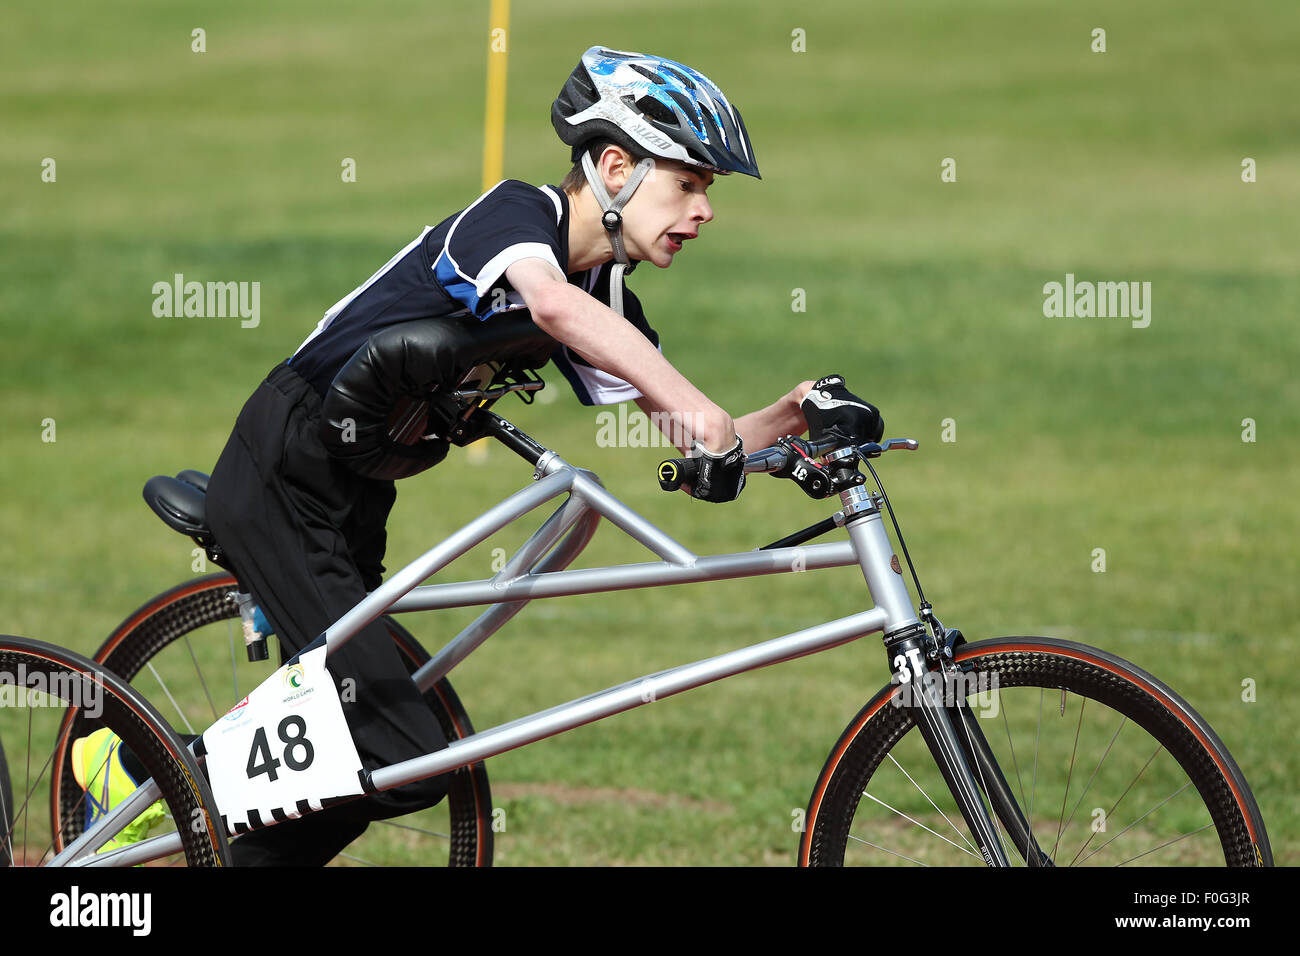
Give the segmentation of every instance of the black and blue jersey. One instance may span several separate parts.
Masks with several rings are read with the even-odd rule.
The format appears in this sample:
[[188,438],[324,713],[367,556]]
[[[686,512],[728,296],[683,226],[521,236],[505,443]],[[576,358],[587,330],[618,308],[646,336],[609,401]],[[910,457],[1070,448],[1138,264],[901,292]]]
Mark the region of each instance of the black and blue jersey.
[[[337,373],[372,334],[391,325],[415,319],[473,315],[485,321],[502,312],[526,309],[524,301],[503,276],[508,266],[524,258],[540,258],[553,264],[572,283],[605,303],[609,301],[610,264],[603,264],[581,273],[567,274],[569,198],[556,186],[537,187],[515,180],[505,180],[483,194],[471,206],[425,230],[359,287],[331,307],[292,358],[289,364],[323,396]],[[635,386],[594,367],[561,344],[551,358],[584,405],[611,404],[641,397]],[[649,326],[637,297],[624,287],[624,316],[658,347],[658,334]]]

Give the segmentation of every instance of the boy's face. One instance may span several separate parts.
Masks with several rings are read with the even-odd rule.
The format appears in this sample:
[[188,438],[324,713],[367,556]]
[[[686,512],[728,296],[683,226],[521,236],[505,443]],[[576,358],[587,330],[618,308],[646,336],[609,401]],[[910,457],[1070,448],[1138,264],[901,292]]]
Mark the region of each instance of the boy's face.
[[630,259],[650,261],[659,268],[667,268],[687,240],[698,235],[700,225],[713,220],[713,211],[705,192],[715,179],[712,172],[667,159],[657,159],[655,169],[646,176],[623,211],[623,239]]

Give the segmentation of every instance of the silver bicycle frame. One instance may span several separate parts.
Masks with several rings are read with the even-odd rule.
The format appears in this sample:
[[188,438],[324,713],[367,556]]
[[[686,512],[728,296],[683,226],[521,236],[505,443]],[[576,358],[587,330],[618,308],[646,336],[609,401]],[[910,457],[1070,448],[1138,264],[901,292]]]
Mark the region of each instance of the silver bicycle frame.
[[[576,468],[549,450],[537,463],[534,482],[478,517],[392,576],[322,634],[329,656],[382,614],[482,605],[491,606],[412,676],[424,693],[533,599],[860,565],[875,606],[871,609],[730,652],[641,677],[456,740],[445,749],[375,770],[370,776],[375,789],[386,790],[439,775],[568,730],[727,677],[834,647],[875,632],[894,633],[920,623],[874,500],[858,487],[844,493],[848,541],[699,557],[610,494],[592,472]],[[491,579],[425,586],[421,583],[498,531],[543,504],[567,493],[567,498]],[[55,862],[75,861],[85,865],[133,865],[180,850],[180,838],[173,833],[84,859],[110,836],[115,822],[126,823],[160,795],[152,780],[59,855]],[[564,570],[589,542],[602,516],[660,557],[661,561],[584,570]]]
[[[877,511],[867,512],[848,525],[848,542],[699,557],[607,492],[590,472],[579,470],[551,452],[538,463],[534,485],[519,492],[459,530],[392,577],[324,633],[330,654],[381,614],[482,605],[493,606],[443,647],[413,678],[422,692],[430,688],[531,600],[853,565],[861,565],[876,608],[730,652],[634,679],[596,693],[454,741],[443,751],[407,760],[371,773],[373,785],[381,791],[442,773],[713,681],[836,646],[878,631],[892,631],[918,623],[912,603],[900,576],[889,567],[893,551]],[[530,510],[567,492],[569,497],[491,579],[463,583],[417,586],[456,558]],[[588,542],[602,516],[659,556],[662,561],[585,570],[563,570]],[[570,538],[545,561],[544,555],[566,531]]]

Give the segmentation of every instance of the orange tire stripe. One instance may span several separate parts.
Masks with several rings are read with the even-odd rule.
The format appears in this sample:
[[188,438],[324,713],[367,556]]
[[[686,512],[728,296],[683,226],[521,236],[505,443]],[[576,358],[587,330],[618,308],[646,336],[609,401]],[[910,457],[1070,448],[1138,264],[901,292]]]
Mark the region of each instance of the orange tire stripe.
[[[1213,757],[1223,776],[1228,782],[1254,844],[1258,846],[1259,840],[1250,815],[1243,810],[1245,802],[1233,775],[1220,759],[1217,750],[1195,725],[1187,720],[1181,707],[1159,689],[1136,675],[1122,671],[1106,661],[1085,653],[1053,644],[1025,643],[1004,643],[1000,641],[995,645],[957,653],[954,660],[961,662],[1010,651],[1045,652],[1086,662],[1138,685],[1165,704],[1196,737]],[[881,707],[895,696],[896,691],[882,697],[876,706],[863,714],[828,760],[827,769],[819,780],[810,805],[809,819],[805,823],[805,834],[812,833],[826,787],[849,745],[855,740],[863,725],[875,715]],[[808,866],[811,838],[806,836],[800,851],[799,866]]]

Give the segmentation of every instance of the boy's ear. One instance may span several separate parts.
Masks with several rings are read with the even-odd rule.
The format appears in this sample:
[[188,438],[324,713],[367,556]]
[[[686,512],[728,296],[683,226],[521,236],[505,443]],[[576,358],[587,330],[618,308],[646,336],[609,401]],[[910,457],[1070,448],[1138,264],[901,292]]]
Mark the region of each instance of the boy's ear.
[[[623,148],[615,144],[611,144],[603,150],[596,168],[606,180],[607,188],[613,185],[609,190],[612,196],[622,187],[637,165],[637,161]],[[654,170],[648,175],[653,176]]]
[[597,167],[598,171],[605,180],[607,189],[613,194],[620,188],[627,175],[624,161],[625,155],[621,149],[613,144],[603,150]]

